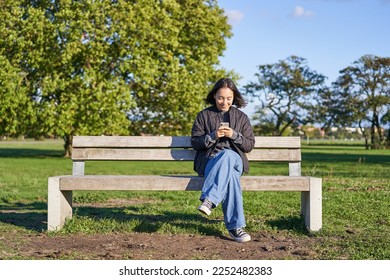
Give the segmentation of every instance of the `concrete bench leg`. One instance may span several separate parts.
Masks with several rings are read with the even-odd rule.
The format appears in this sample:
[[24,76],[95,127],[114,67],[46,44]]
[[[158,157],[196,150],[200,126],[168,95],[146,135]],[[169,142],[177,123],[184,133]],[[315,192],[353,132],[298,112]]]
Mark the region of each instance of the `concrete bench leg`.
[[64,225],[66,218],[72,218],[72,191],[60,191],[59,187],[59,183],[60,177],[50,177],[48,180],[48,231],[53,231],[58,230]]
[[304,216],[306,228],[310,231],[319,231],[322,227],[322,178],[316,178],[310,177],[310,192],[301,192],[301,212]]

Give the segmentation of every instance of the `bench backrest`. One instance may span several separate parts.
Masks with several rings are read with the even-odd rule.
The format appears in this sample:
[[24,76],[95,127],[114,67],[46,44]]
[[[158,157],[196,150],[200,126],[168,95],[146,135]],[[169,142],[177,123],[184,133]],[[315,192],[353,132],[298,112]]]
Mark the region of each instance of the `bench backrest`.
[[[73,175],[84,175],[84,162],[91,160],[159,160],[163,161],[170,160],[193,161],[196,152],[192,149],[190,136],[74,136],[72,145]],[[289,176],[301,176],[301,170],[300,166],[301,158],[301,142],[299,137],[263,137],[257,136],[254,149],[247,154],[249,161],[282,162],[289,162]]]

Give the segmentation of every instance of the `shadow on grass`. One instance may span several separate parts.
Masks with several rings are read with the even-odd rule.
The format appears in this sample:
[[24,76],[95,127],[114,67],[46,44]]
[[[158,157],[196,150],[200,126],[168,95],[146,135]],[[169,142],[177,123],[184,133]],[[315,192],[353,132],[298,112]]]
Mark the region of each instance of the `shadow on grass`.
[[[205,235],[216,236],[220,238],[225,238],[225,232],[216,229],[214,225],[223,222],[223,220],[207,218],[197,213],[192,214],[167,211],[157,215],[147,214],[125,213],[125,210],[129,210],[133,212],[138,212],[141,208],[133,206],[122,208],[98,208],[81,206],[76,208],[75,212],[78,217],[89,217],[96,220],[111,219],[120,222],[128,222],[132,220],[138,223],[134,228],[134,232],[147,233],[153,233],[158,232],[166,223],[173,227],[178,228],[192,232],[198,232]],[[304,224],[304,218],[297,216],[291,216],[264,222],[269,226],[278,230],[288,230],[303,234],[307,234],[308,232]]]
[[78,206],[74,211],[77,216],[82,217],[88,217],[97,220],[111,219],[117,222],[125,222],[136,221],[137,223],[133,230],[140,233],[153,233],[157,232],[166,224],[174,228],[179,228],[193,232],[198,232],[202,234],[223,237],[223,233],[217,229],[213,228],[212,224],[216,224],[222,222],[219,220],[215,220],[204,217],[197,213],[191,214],[166,211],[161,214],[148,214],[126,213],[124,211],[139,212],[141,208],[135,206],[125,207],[118,207],[98,208],[82,206]]
[[324,162],[322,163],[346,162],[362,164],[367,163],[390,163],[390,156],[386,154],[383,155],[365,154],[363,150],[361,154],[346,154],[338,153],[340,154],[332,153],[302,153],[302,162],[307,163]]
[[53,157],[57,158],[60,157],[64,157],[64,151],[60,150],[52,149],[44,149],[22,148],[3,148],[3,146],[0,150],[0,158],[40,158]]
[[304,218],[303,216],[297,217],[299,216],[292,216],[288,217],[281,217],[283,218],[267,221],[264,223],[271,227],[280,230],[287,230],[292,231],[303,234],[307,234],[308,232],[305,226],[304,222]]
[[[166,223],[173,227],[200,233],[206,235],[213,236],[217,236],[221,238],[226,238],[223,232],[217,229],[213,225],[223,222],[217,219],[207,218],[197,213],[191,214],[166,211],[161,214],[147,214],[125,213],[125,209],[136,213],[142,209],[134,206],[128,207],[106,207],[108,208],[79,206],[73,210],[76,216],[83,217],[89,217],[98,220],[110,219],[121,222],[137,221],[137,225],[133,228],[135,232],[144,233],[153,233],[158,232]],[[47,204],[43,202],[28,203],[30,204],[18,203],[4,206],[0,204],[0,222],[20,227],[37,232],[43,232],[47,230]],[[268,225],[279,230],[287,230],[302,233],[307,233],[302,217],[291,216],[265,222]]]
[[9,224],[24,228],[28,230],[39,232],[45,231],[47,228],[47,204],[43,202],[35,202],[27,204],[19,203],[13,204],[8,206],[0,205],[0,222]]

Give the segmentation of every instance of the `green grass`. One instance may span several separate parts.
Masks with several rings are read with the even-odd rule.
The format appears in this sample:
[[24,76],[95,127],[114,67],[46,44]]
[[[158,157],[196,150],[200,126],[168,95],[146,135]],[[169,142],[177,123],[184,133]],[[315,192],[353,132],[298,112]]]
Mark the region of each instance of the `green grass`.
[[[303,146],[303,156],[302,171],[303,175],[314,176],[323,178],[323,228],[319,233],[309,234],[318,240],[317,256],[321,259],[390,259],[390,150],[365,150],[363,146],[344,145],[340,142],[330,145],[312,144]],[[74,218],[59,232],[50,234],[65,235],[81,233],[145,232],[150,233],[169,234],[220,235],[225,234],[222,211],[218,208],[212,214],[211,219],[202,219],[194,210],[199,202],[197,192],[174,192],[130,191],[128,192],[75,192],[74,199],[76,204]],[[62,157],[62,141],[43,141],[39,142],[0,142],[0,241],[11,234],[15,243],[23,241],[23,234],[46,232],[47,198],[47,177],[58,175],[71,174],[72,165],[71,160]],[[302,219],[299,215],[300,201],[300,193],[274,192],[244,192],[244,198],[248,232],[266,231],[271,234],[281,234],[298,237],[307,236]],[[92,162],[87,164],[86,174],[194,174],[191,162]],[[250,175],[276,175],[289,173],[286,164],[252,163]],[[4,242],[0,242],[0,252],[14,256],[14,249]],[[93,206],[99,202],[99,209]]]

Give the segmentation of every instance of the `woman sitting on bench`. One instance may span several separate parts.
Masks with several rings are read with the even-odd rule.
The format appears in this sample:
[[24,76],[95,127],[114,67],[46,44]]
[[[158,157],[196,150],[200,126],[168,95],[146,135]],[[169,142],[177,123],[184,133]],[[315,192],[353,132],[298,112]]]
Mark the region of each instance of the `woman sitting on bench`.
[[198,113],[192,129],[192,135],[191,140],[192,146],[196,151],[196,155],[194,161],[194,169],[200,176],[204,176],[205,179],[200,199],[202,203],[198,208],[199,211],[209,216],[212,209],[222,204],[225,225],[231,237],[240,242],[246,242],[251,240],[250,235],[244,231],[244,227],[246,226],[244,214],[242,192],[240,182],[240,178],[243,172],[248,173],[249,169],[249,164],[246,154],[253,149],[255,142],[253,130],[247,115],[238,109],[247,105],[234,83],[231,79],[223,78],[216,82],[213,88],[207,95],[206,102],[212,105]]

